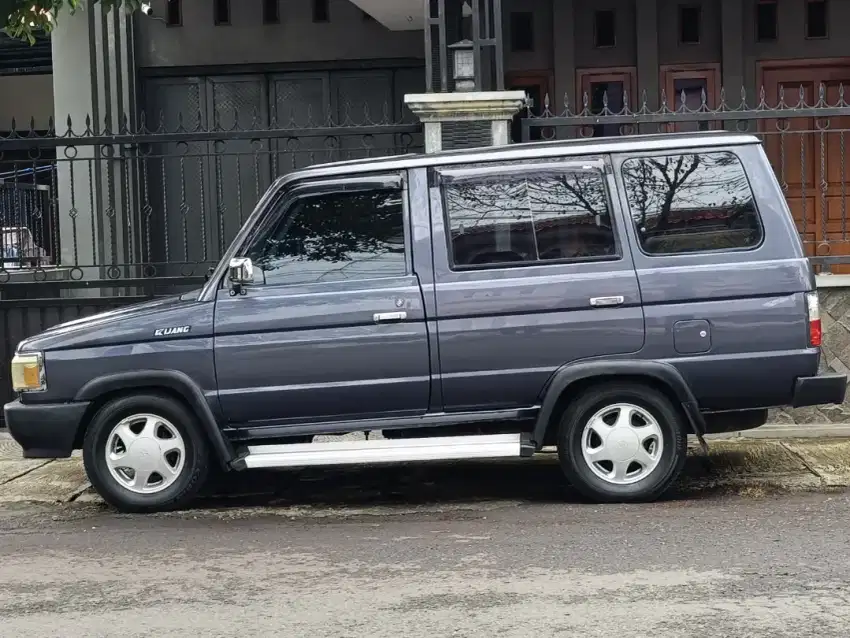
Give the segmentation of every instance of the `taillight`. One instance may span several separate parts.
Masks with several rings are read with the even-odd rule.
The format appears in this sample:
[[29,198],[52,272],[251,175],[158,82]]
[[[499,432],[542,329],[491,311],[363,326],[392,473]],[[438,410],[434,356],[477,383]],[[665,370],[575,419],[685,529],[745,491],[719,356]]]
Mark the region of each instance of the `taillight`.
[[822,342],[822,327],[819,312],[819,302],[817,292],[808,292],[806,296],[807,309],[809,329],[809,342],[811,347],[820,347]]

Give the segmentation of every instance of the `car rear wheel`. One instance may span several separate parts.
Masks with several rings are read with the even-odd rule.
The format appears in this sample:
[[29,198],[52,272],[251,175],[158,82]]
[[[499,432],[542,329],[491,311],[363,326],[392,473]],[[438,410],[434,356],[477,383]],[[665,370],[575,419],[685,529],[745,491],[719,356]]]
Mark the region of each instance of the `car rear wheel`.
[[633,383],[612,383],[591,388],[569,406],[562,417],[558,437],[559,455],[562,469],[573,486],[587,498],[600,502],[637,502],[654,500],[666,491],[681,472],[687,454],[686,423],[681,413],[665,395],[651,387]]
[[207,479],[210,467],[210,455],[206,439],[195,418],[183,404],[169,397],[155,394],[124,396],[106,404],[96,415],[87,430],[83,446],[84,466],[92,484],[106,502],[123,512],[150,512],[180,509],[195,497]]

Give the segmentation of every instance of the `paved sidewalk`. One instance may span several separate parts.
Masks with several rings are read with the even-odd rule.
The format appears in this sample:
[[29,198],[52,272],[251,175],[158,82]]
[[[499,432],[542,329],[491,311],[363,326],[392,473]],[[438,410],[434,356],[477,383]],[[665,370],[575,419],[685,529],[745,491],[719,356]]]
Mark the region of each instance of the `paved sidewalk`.
[[[281,472],[249,472],[229,475],[228,482],[212,489],[216,502],[224,498],[231,504],[255,504],[283,503],[296,507],[321,504],[337,507],[391,502],[397,505],[408,502],[481,501],[509,498],[524,500],[554,497],[561,482],[555,479],[557,456],[544,452],[531,461],[517,460],[482,463],[453,463],[442,466],[397,466],[390,468],[321,468]],[[677,490],[684,493],[738,492],[757,495],[763,493],[830,490],[850,487],[850,439],[818,438],[771,438],[739,437],[711,440],[709,464],[694,443]],[[87,480],[79,454],[67,460],[24,460],[15,442],[5,436],[0,439],[0,507],[15,503],[67,504],[93,504],[101,502]]]

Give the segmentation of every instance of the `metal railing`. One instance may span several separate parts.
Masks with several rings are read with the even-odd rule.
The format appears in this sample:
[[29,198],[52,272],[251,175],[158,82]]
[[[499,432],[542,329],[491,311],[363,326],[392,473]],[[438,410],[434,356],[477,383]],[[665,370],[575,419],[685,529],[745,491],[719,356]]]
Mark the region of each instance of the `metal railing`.
[[847,139],[850,135],[850,98],[843,85],[831,86],[820,85],[813,96],[807,98],[806,86],[794,91],[779,87],[774,101],[763,88],[752,101],[743,89],[734,103],[723,88],[714,97],[703,90],[669,96],[662,91],[658,108],[650,108],[647,93],[640,94],[639,106],[632,108],[633,98],[626,93],[614,100],[606,92],[601,95],[584,95],[577,111],[566,99],[560,108],[553,105],[548,95],[536,114],[531,104],[522,120],[522,141],[526,141],[723,129],[754,134],[761,139],[788,201],[808,254],[821,272],[850,272],[850,235],[848,231],[848,182],[850,164],[847,160]]
[[196,114],[161,116],[154,122],[142,115],[134,127],[127,119],[114,130],[87,120],[78,124],[68,119],[60,129],[52,124],[47,132],[16,128],[6,135],[0,134],[0,254],[10,257],[0,262],[0,293],[6,299],[17,284],[64,282],[62,286],[80,288],[142,286],[152,294],[156,285],[195,285],[217,261],[269,185],[282,174],[318,163],[421,151],[420,124],[395,120],[368,110],[347,108],[341,118],[307,117],[299,122],[261,122],[257,116],[236,111],[216,112],[210,127],[183,124],[202,121]]

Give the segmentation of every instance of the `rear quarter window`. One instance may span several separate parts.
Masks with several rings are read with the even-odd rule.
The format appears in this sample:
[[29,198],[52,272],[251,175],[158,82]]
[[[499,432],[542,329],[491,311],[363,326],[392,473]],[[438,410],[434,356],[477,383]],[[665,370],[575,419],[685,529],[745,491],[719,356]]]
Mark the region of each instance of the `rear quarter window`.
[[731,152],[706,152],[630,158],[623,162],[621,172],[629,208],[642,252],[650,255],[662,255],[749,249],[757,247],[763,239],[763,229],[748,180],[738,157]]

